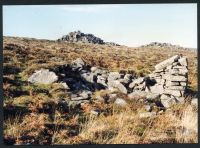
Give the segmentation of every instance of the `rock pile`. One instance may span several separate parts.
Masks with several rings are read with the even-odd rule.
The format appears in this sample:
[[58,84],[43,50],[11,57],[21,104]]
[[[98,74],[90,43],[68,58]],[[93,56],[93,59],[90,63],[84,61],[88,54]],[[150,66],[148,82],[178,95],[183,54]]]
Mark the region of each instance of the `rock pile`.
[[[177,54],[169,59],[164,61],[160,63],[155,66],[155,71],[147,76],[137,78],[137,77],[127,73],[127,74],[116,72],[111,72],[105,69],[100,68],[96,67],[91,67],[90,65],[86,65],[84,61],[79,58],[75,60],[70,64],[60,66],[51,70],[52,71],[42,69],[42,70],[37,71],[30,77],[28,81],[34,83],[43,83],[47,84],[52,83],[56,81],[59,82],[68,90],[71,97],[71,102],[80,104],[81,103],[89,102],[91,100],[93,92],[97,90],[108,89],[110,90],[117,89],[122,93],[130,98],[144,98],[147,103],[149,102],[154,103],[154,105],[163,107],[167,108],[176,103],[183,102],[184,100],[184,95],[187,85],[188,70],[187,67],[187,61],[186,57],[182,57]],[[125,105],[121,98],[115,101],[116,104],[121,104]],[[117,99],[117,94],[110,94],[109,98],[113,98]],[[147,110],[151,110],[151,106],[146,106]]]
[[87,34],[83,33],[80,31],[73,31],[75,32],[70,32],[69,34],[62,37],[63,38],[58,39],[58,41],[76,42],[86,43],[99,44],[105,44],[115,46],[119,46],[118,44],[111,42],[105,42],[100,38],[97,37],[92,34]]

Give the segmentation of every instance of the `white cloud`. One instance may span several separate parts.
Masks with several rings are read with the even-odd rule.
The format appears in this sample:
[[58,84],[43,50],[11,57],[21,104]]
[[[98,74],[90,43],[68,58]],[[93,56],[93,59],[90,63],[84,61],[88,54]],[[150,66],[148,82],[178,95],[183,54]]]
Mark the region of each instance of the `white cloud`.
[[60,6],[62,10],[74,12],[84,12],[88,13],[102,11],[102,10],[106,10],[115,9],[121,7],[118,5],[111,5],[107,4],[109,5],[70,5]]

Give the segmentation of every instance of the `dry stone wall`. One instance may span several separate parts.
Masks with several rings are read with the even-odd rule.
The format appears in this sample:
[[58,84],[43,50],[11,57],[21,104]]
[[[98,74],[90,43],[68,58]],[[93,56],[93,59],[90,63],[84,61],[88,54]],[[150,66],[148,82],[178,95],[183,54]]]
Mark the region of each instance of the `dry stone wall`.
[[149,92],[149,91],[153,93],[157,93],[161,95],[161,102],[166,106],[168,106],[164,104],[169,104],[166,102],[173,102],[171,103],[179,102],[183,102],[184,100],[184,95],[186,90],[188,79],[188,64],[187,59],[188,58],[177,55],[176,55],[160,63],[155,66],[155,71],[151,74],[149,75],[150,79],[152,79],[156,81],[156,83],[155,85],[148,88],[148,86],[145,91]]
[[[90,65],[86,65],[84,61],[79,58],[75,60],[70,64],[65,65],[52,69],[51,71],[42,69],[36,72],[30,77],[28,81],[34,83],[42,83],[47,84],[56,82],[60,83],[66,87],[70,93],[72,102],[80,103],[87,102],[91,99],[92,93],[97,90],[106,89],[111,89],[109,90],[118,89],[122,93],[126,94],[130,98],[144,98],[150,102],[154,101],[155,102],[160,99],[161,105],[167,108],[174,104],[184,102],[184,97],[185,91],[187,87],[188,73],[188,67],[187,58],[179,55],[176,55],[156,65],[155,69],[152,73],[145,77],[136,77],[130,74],[124,74],[117,72],[110,72],[109,70],[103,69],[96,67],[91,67]],[[160,104],[157,105],[160,106]]]

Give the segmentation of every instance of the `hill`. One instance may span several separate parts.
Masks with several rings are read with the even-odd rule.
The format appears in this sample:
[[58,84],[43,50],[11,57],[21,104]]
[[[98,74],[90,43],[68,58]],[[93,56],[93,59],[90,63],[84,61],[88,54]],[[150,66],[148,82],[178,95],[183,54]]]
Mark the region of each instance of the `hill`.
[[[188,50],[175,48],[172,50],[164,46],[160,48],[154,46],[133,48],[124,46],[116,46],[105,44],[100,40],[94,38],[95,43],[87,42],[83,43],[82,39],[74,41],[65,36],[62,41],[41,40],[28,38],[8,37],[3,37],[3,61],[4,123],[4,143],[9,145],[18,144],[30,145],[39,144],[43,145],[70,144],[103,144],[132,143],[136,144],[143,143],[197,143],[197,108],[193,105],[197,90],[197,56],[195,52]],[[148,81],[146,76],[154,72],[160,74],[163,70],[156,72],[155,66],[164,61],[174,56],[172,64],[181,68],[180,61],[176,61],[183,57],[187,57],[188,63],[186,67],[188,71],[187,93],[185,95],[185,102],[174,104],[168,109],[166,106],[162,107],[156,103],[160,102],[160,96],[147,96],[143,97],[144,94],[132,94],[134,88],[143,89],[144,83]],[[118,89],[104,89],[108,85],[116,85]],[[126,84],[132,84],[133,88],[126,91],[126,89],[131,86]],[[39,84],[38,82],[44,82],[47,84]],[[102,85],[96,85],[96,82]],[[94,76],[92,80],[90,76]]]

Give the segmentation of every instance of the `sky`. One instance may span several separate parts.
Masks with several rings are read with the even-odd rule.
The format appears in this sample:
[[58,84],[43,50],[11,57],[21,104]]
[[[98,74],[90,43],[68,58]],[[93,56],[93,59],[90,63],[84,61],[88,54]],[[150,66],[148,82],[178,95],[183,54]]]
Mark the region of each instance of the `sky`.
[[106,5],[49,5],[7,6],[3,6],[3,36],[10,36],[29,37],[34,38],[55,40],[70,32],[79,30],[84,33],[91,33],[107,42],[115,42],[119,44],[134,47],[140,46],[152,42],[164,42],[182,46],[185,47],[197,48],[197,4],[110,4]]

